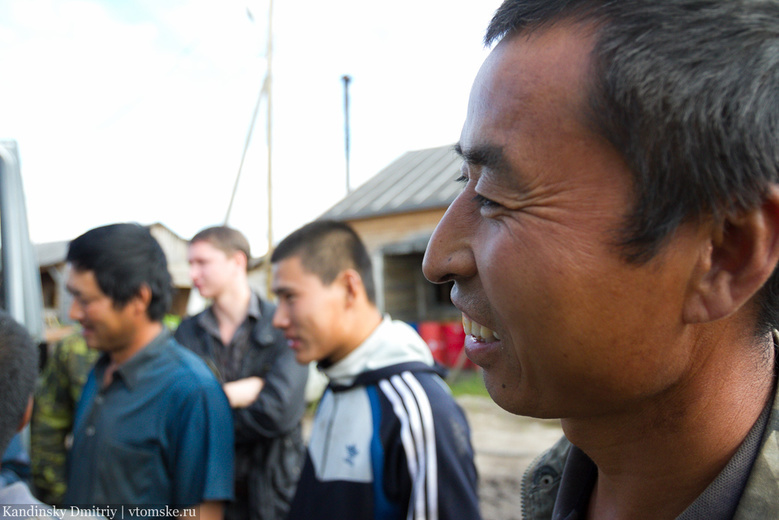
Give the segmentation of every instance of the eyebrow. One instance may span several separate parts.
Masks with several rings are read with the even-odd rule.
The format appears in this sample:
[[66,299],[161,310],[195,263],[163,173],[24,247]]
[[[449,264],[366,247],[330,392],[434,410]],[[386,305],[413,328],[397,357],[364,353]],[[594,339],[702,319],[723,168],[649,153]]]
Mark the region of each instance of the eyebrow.
[[293,292],[291,287],[286,286],[275,287],[271,287],[271,292],[277,296],[281,296],[290,294]]
[[507,169],[507,164],[502,147],[489,145],[484,145],[478,146],[465,150],[459,142],[454,147],[454,151],[465,161],[471,164],[488,168],[493,170],[500,171]]
[[504,185],[519,192],[529,192],[530,190],[523,180],[520,171],[509,163],[503,151],[503,147],[494,145],[483,144],[465,150],[459,142],[454,145],[454,151],[467,163],[485,168],[491,175],[501,180]]

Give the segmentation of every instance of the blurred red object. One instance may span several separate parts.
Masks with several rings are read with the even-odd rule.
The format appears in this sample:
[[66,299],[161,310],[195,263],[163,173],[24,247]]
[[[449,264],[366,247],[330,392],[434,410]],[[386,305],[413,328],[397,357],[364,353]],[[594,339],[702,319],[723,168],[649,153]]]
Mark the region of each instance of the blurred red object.
[[444,365],[448,366],[447,347],[444,336],[444,330],[440,322],[429,321],[427,322],[420,322],[418,326],[418,332],[428,345],[432,353],[435,360]]
[[[461,321],[454,321],[442,324],[443,328],[444,341],[446,346],[447,357],[447,366],[452,367],[456,367],[461,354],[463,354],[465,335]],[[470,369],[475,369],[476,367],[467,357],[463,357],[461,368]]]

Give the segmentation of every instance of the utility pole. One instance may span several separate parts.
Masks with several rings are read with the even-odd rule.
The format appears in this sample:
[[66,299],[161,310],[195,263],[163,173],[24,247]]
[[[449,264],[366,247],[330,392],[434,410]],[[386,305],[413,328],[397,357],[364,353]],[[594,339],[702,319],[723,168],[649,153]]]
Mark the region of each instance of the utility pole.
[[346,191],[348,195],[351,191],[350,184],[350,136],[349,113],[349,97],[348,88],[351,78],[348,74],[341,77],[344,85],[344,104],[345,126],[345,144],[346,166]]
[[272,137],[272,65],[273,35],[272,26],[273,0],[269,0],[268,13],[267,61],[266,85],[267,103],[267,190],[268,216],[268,249],[266,261],[266,294],[269,299],[272,294],[271,288],[272,284],[272,272],[270,258],[272,254],[274,245],[273,243],[272,218]]
[[260,90],[247,134],[242,154],[231,196],[228,206],[224,221],[225,226],[229,225],[229,220],[237,192],[238,186],[246,156],[251,140],[253,131],[262,100],[265,95],[266,89],[269,79],[266,77]]
[[[273,34],[272,27],[273,0],[269,0],[268,9],[268,30],[266,46],[266,74],[255,106],[237,174],[224,222],[227,226],[229,220],[237,190],[242,169],[260,107],[262,99],[266,98],[267,108],[266,127],[267,159],[267,193],[268,215],[268,247],[266,267],[266,282],[267,297],[271,296],[271,270],[270,259],[273,249],[273,237],[272,226],[273,222],[272,191],[272,69]],[[255,21],[251,11],[247,8],[247,14],[252,21]]]

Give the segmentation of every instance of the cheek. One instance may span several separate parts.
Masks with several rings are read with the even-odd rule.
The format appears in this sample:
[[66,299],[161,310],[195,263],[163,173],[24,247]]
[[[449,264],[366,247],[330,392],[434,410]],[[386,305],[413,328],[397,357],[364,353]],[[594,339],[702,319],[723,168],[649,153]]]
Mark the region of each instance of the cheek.
[[337,299],[327,298],[323,298],[317,305],[314,310],[312,324],[316,332],[320,344],[325,348],[329,349],[336,345],[340,345],[347,333],[341,305]]
[[503,355],[507,371],[522,372],[521,379],[525,384],[532,385],[548,378],[550,374],[560,372],[568,366],[586,362],[586,353],[583,347],[593,321],[593,314],[598,297],[593,290],[603,283],[597,281],[600,276],[590,272],[581,264],[571,261],[570,254],[555,241],[535,241],[528,238],[524,240],[495,241],[484,249],[480,274],[492,317],[504,330],[506,346]]
[[320,339],[328,339],[333,336],[339,323],[339,319],[333,311],[332,307],[329,307],[327,303],[323,302],[312,310],[310,324],[312,328]]
[[560,256],[553,252],[547,252],[548,247],[540,244],[502,240],[494,240],[485,247],[477,261],[480,265],[479,271],[484,293],[489,302],[494,319],[509,331],[513,328],[529,332],[536,325],[540,328],[546,327],[549,320],[555,320],[556,309],[559,303],[566,300],[566,284],[563,280],[565,274],[563,268],[559,265]]
[[106,314],[100,311],[96,310],[92,310],[91,312],[87,312],[86,317],[86,321],[89,326],[94,330],[99,331],[104,331],[110,327],[110,317]]
[[210,280],[214,278],[215,272],[215,270],[206,266],[202,266],[199,271],[199,276],[203,279]]
[[83,311],[83,316],[89,321],[93,322],[100,319],[103,314],[103,310],[98,308],[93,304],[86,307]]
[[324,319],[323,315],[325,311],[318,305],[316,301],[310,302],[297,301],[294,306],[290,308],[290,312],[289,317],[293,324],[299,329],[300,333],[305,334],[313,338],[321,335],[322,323]]

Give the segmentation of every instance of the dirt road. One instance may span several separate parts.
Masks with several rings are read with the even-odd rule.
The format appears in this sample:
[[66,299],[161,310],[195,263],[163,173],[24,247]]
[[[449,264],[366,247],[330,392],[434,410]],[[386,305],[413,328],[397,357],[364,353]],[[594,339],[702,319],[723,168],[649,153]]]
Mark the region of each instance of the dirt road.
[[558,421],[540,420],[516,416],[504,411],[487,397],[463,396],[456,398],[467,414],[472,429],[472,441],[476,454],[476,463],[480,476],[480,495],[483,520],[521,520],[520,482],[522,474],[534,458],[560,438],[563,434]]

